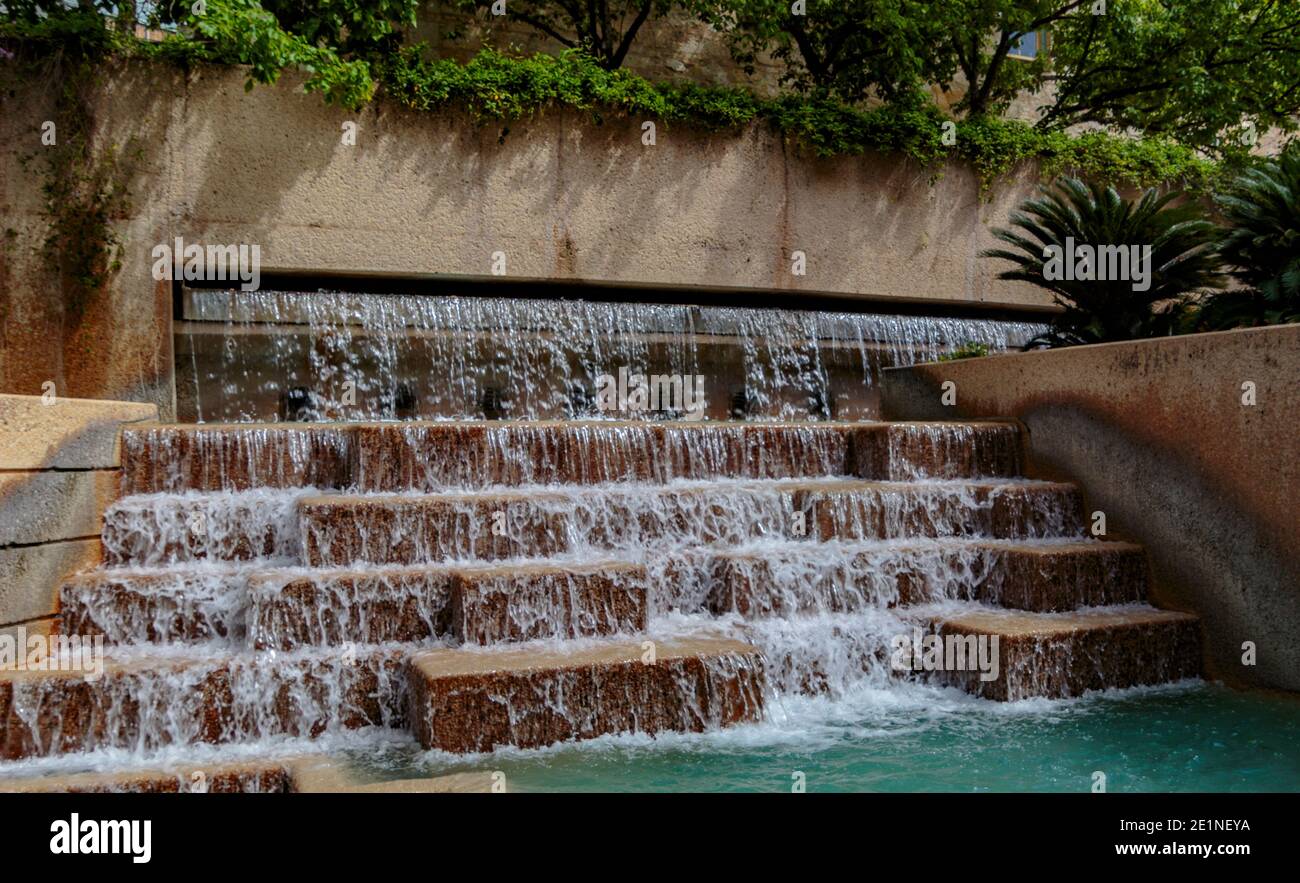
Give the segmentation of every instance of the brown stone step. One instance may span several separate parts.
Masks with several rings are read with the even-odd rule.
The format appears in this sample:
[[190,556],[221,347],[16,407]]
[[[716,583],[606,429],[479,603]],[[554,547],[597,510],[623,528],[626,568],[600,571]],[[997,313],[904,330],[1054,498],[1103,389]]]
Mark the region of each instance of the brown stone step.
[[1166,683],[1200,676],[1200,628],[1197,616],[1147,607],[1131,606],[1049,614],[982,609],[940,616],[933,621],[939,636],[960,638],[970,650],[972,641],[986,640],[986,651],[992,652],[991,638],[997,636],[997,676],[988,680],[970,665],[964,670],[945,670],[937,677],[984,698],[1004,701],[1038,697],[1061,698],[1078,696],[1089,691]]
[[971,480],[956,482],[824,482],[818,486],[804,484],[794,491],[793,507],[806,518],[808,534],[818,539],[881,539],[955,536],[1012,539],[1081,536],[1084,528],[1082,496],[1073,484],[1036,481]]
[[661,483],[675,479],[743,478],[762,479],[856,475],[866,478],[898,480],[924,476],[946,478],[1013,475],[1018,471],[1018,434],[1014,425],[1005,423],[719,422],[585,421],[413,421],[393,423],[315,424],[307,423],[160,425],[123,430],[123,490],[126,494],[309,487],[384,492],[560,483],[585,484],[636,481]]
[[59,630],[64,635],[102,636],[108,644],[189,643],[225,639],[239,643],[245,637],[247,614],[247,571],[231,567],[177,567],[141,570],[101,569],[80,574],[65,582],[60,593]]
[[705,604],[715,616],[735,612],[748,619],[802,612],[844,612],[873,607],[905,606],[944,600],[966,600],[1039,612],[1069,610],[1081,607],[1132,603],[1145,599],[1147,570],[1143,548],[1129,543],[938,540],[855,544],[791,544],[760,554],[742,551],[716,553],[710,574],[713,586]]
[[528,748],[622,732],[695,732],[758,719],[762,712],[764,684],[762,662],[756,649],[733,640],[713,637],[693,637],[654,642],[613,642],[547,651],[525,648],[486,651],[432,650],[414,655],[410,663],[410,718],[412,730],[423,746],[458,753],[489,751],[502,744]]
[[564,511],[548,511],[548,506],[562,507],[567,498],[558,494],[476,494],[329,496],[304,499],[300,504],[306,560],[311,567],[345,567],[359,561],[380,564],[438,563],[452,559],[494,560],[517,557],[543,557],[567,552],[571,540],[566,530],[567,520]]
[[357,431],[357,487],[364,492],[431,491],[454,487],[467,488],[532,484],[595,484],[632,481],[662,483],[675,479],[742,478],[765,479],[841,475],[847,472],[851,435],[866,423],[663,423],[616,421],[530,422],[447,422],[361,425]]
[[1017,538],[1080,535],[1082,528],[1081,498],[1075,486],[1044,482],[981,482],[883,483],[843,480],[807,481],[708,482],[686,487],[649,486],[507,491],[479,493],[329,496],[301,500],[306,562],[311,566],[341,567],[359,561],[381,564],[410,564],[462,559],[537,558],[588,551],[604,553],[659,543],[666,546],[736,544],[760,537],[811,537],[818,540],[942,536]]
[[416,567],[310,571],[296,570],[257,572],[249,580],[248,641],[256,649],[291,650],[310,645],[377,644],[387,642],[419,642],[448,634],[450,627],[449,604],[453,571],[447,566],[422,566]]
[[105,511],[102,534],[105,562],[113,566],[150,566],[201,561],[245,561],[262,559],[283,562],[297,561],[300,553],[300,529],[297,504],[301,491],[260,489],[252,491],[178,495],[167,494],[130,496],[120,499]]
[[0,672],[0,758],[10,759],[112,748],[149,752],[171,745],[247,741],[282,735],[313,738],[325,732],[372,726],[403,726],[403,700],[406,650],[383,646],[355,651],[277,656],[269,654],[214,655],[144,654],[108,661],[102,672],[21,670]]
[[1100,607],[1139,603],[1147,598],[1148,568],[1145,550],[1140,545],[1124,542],[1082,541],[1078,542],[1013,543],[978,542],[984,557],[983,577],[971,597],[986,604],[1035,612],[1061,612],[1083,607]]
[[608,562],[588,565],[537,563],[468,567],[444,566],[390,567],[351,571],[280,571],[250,577],[249,641],[257,649],[291,650],[307,645],[425,641],[440,637],[459,642],[481,644],[549,638],[596,637],[645,629],[647,607],[644,569],[636,565]]
[[625,563],[581,566],[531,565],[457,569],[453,577],[450,604],[451,634],[464,643],[482,645],[547,638],[607,637],[615,634],[644,632],[648,609],[645,567]]
[[1002,422],[889,422],[872,424],[853,429],[849,473],[862,478],[891,481],[903,481],[920,478],[949,479],[1014,476],[1020,473],[1020,434],[1018,425]]
[[125,495],[188,490],[213,491],[235,491],[256,488],[344,488],[351,484],[354,426],[343,424],[186,424],[125,428],[122,433],[122,485]]

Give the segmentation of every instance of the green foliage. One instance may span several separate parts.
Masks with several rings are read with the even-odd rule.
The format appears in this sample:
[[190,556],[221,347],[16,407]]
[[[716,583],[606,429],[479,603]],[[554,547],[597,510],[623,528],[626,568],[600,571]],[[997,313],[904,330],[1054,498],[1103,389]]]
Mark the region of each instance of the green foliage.
[[300,37],[309,44],[334,48],[343,58],[396,50],[404,29],[416,25],[419,0],[263,0],[262,7],[272,13],[285,31]]
[[[1187,296],[1221,286],[1214,247],[1217,230],[1194,203],[1174,204],[1183,194],[1149,189],[1136,200],[1125,200],[1114,188],[1063,177],[1039,197],[1026,200],[1011,217],[1012,229],[996,228],[992,235],[1013,247],[988,249],[981,255],[1009,261],[1015,266],[1000,273],[998,278],[1027,282],[1048,290],[1064,311],[1053,320],[1052,330],[1029,344],[1053,346],[1116,341],[1174,333]],[[1130,279],[1079,279],[1048,272],[1048,247],[1056,247],[1058,256],[1069,252],[1072,247],[1131,246],[1150,247],[1149,278],[1143,291]]]
[[[1041,132],[1022,122],[980,116],[952,122],[933,105],[885,105],[864,111],[832,98],[789,94],[770,100],[760,99],[745,89],[654,83],[624,70],[609,71],[578,51],[517,57],[486,48],[465,65],[447,59],[429,60],[418,46],[401,50],[379,73],[386,95],[408,107],[425,111],[454,106],[468,109],[476,118],[513,120],[556,106],[639,115],[716,130],[734,129],[757,120],[766,121],[788,137],[822,156],[856,155],[871,151],[898,153],[929,165],[951,156],[971,162],[987,184],[1026,160],[1041,159],[1050,167],[1140,186],[1173,181],[1198,190],[1208,183],[1214,167],[1191,151],[1162,141],[1152,142],[1094,133],[1076,139],[1061,133]],[[953,137],[944,142],[945,124],[949,124]]]
[[453,5],[465,11],[481,11],[492,25],[501,20],[522,23],[550,37],[566,48],[581,50],[595,59],[602,68],[613,70],[621,66],[641,28],[648,19],[664,15],[672,8],[685,5],[674,0],[605,0],[582,3],[575,0],[510,0],[505,4],[505,16],[492,15],[492,7],[497,0],[452,0]]
[[[335,49],[320,45],[308,38],[285,30],[275,15],[263,8],[257,0],[206,0],[206,8],[202,15],[191,15],[188,21],[201,41],[207,59],[248,65],[250,70],[247,88],[251,89],[254,83],[270,84],[276,82],[284,68],[297,67],[309,72],[304,88],[322,94],[327,102],[350,108],[361,107],[373,97],[375,86],[367,60],[342,58]],[[312,28],[324,28],[323,24],[314,21]]]
[[1032,60],[1012,57],[1022,33],[1041,31],[1078,12],[1085,0],[807,0],[804,14],[793,14],[789,0],[700,0],[705,19],[729,36],[734,57],[750,71],[764,53],[785,65],[784,80],[801,91],[828,94],[853,103],[869,97],[895,102],[914,100],[928,83],[958,94],[957,109],[975,116],[1001,112],[1021,90],[1038,90],[1047,74],[1049,57],[1045,51]]
[[69,7],[58,0],[19,0],[19,3],[7,2],[0,13],[0,41],[10,51],[28,60],[60,58],[68,60],[100,57],[118,45],[114,31],[107,27],[103,11],[94,7]]
[[952,351],[938,356],[936,361],[945,362],[969,358],[983,357],[990,354],[990,348],[988,344],[979,342],[968,342],[959,346]]
[[1053,31],[1052,63],[1056,95],[1039,127],[1058,128],[1084,122],[1098,123],[1117,130],[1133,129],[1224,153],[1241,152],[1271,125],[1293,132],[1300,102],[1300,3],[1271,0],[1197,0],[1193,2],[1155,2],[1151,0],[1109,0],[1105,15],[1080,14],[1063,19]]
[[[1037,34],[1055,28],[1061,22],[1077,16],[1092,0],[935,0],[926,10],[940,25],[941,39],[935,43],[926,77],[946,91],[960,91],[962,95],[956,107],[972,116],[1003,113],[1021,91],[1037,92],[1043,85],[1049,69],[1050,54],[1042,49],[1031,59],[1013,55],[1023,34]],[[964,82],[956,81],[957,72]]]
[[1283,323],[1300,321],[1300,145],[1293,145],[1276,160],[1243,172],[1230,190],[1216,199],[1227,226],[1217,246],[1220,256],[1240,288],[1217,294],[1207,300],[1199,312],[1199,325],[1207,330]]
[[872,95],[889,101],[915,101],[927,71],[928,51],[942,36],[940,23],[926,11],[928,4],[914,0],[807,0],[803,14],[792,14],[790,0],[718,0],[701,4],[704,18],[728,37],[733,57],[751,74],[759,57],[765,54],[784,64],[783,82],[801,92],[832,96],[854,103]]

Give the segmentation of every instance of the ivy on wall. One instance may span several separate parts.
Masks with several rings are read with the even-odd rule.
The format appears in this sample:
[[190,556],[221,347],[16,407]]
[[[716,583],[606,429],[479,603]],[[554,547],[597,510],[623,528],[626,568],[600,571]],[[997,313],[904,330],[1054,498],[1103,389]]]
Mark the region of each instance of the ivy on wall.
[[[116,44],[112,34],[99,23],[97,14],[89,11],[61,18],[57,26],[45,22],[18,24],[18,51],[10,51],[4,74],[7,89],[17,82],[39,82],[54,90],[51,119],[41,122],[35,135],[37,147],[18,155],[23,167],[37,173],[48,226],[38,248],[48,275],[61,289],[66,315],[78,318],[93,295],[104,288],[119,268],[121,240],[113,221],[129,212],[129,180],[141,152],[137,144],[95,146],[93,94],[104,62]],[[6,235],[11,241],[17,234],[11,228]]]
[[735,130],[757,121],[765,122],[821,156],[859,155],[869,151],[900,153],[927,165],[955,157],[970,162],[986,186],[1024,161],[1041,160],[1047,175],[1066,171],[1137,187],[1169,183],[1195,192],[1211,188],[1220,166],[1186,147],[1164,139],[1131,139],[1098,131],[1075,136],[1059,132],[1043,132],[1021,121],[985,116],[952,121],[933,105],[886,105],[863,110],[833,100],[792,94],[765,100],[744,89],[677,83],[656,83],[622,69],[610,71],[578,52],[520,57],[485,48],[467,63],[425,58],[419,45],[398,51],[378,72],[382,95],[408,108],[431,111],[457,106],[481,120],[513,120],[561,106],[595,113],[621,113],[718,131]]

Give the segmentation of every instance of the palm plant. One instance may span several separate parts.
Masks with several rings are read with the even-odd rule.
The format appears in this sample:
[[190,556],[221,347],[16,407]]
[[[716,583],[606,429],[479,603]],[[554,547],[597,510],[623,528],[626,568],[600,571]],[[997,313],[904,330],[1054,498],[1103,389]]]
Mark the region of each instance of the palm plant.
[[[989,248],[980,255],[1008,260],[1016,266],[1000,273],[998,278],[1029,282],[1050,291],[1063,311],[1054,318],[1051,330],[1027,343],[1025,348],[1094,343],[1172,334],[1190,294],[1222,287],[1213,248],[1217,230],[1192,203],[1175,204],[1182,194],[1148,189],[1136,200],[1126,200],[1112,187],[1086,184],[1075,178],[1062,178],[1038,196],[1024,201],[1010,217],[1012,229],[996,228],[992,235],[1014,248]],[[1150,249],[1145,286],[1135,284],[1132,272],[1115,274],[1122,278],[1078,278],[1074,272],[1058,273],[1049,268],[1049,253],[1071,254],[1089,246],[1095,252],[1116,247]]]
[[1227,225],[1217,247],[1224,264],[1240,287],[1208,298],[1200,312],[1200,326],[1211,329],[1274,324],[1300,321],[1300,144],[1294,144],[1275,161],[1267,162],[1240,175],[1229,192],[1216,200]]

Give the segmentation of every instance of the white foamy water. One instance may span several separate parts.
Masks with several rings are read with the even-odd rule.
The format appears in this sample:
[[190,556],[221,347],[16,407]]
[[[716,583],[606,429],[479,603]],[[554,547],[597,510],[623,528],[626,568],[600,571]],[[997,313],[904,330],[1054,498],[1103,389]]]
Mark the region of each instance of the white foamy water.
[[[706,635],[740,639],[759,649],[764,673],[762,720],[716,735],[606,738],[598,744],[736,746],[832,739],[845,728],[862,737],[907,727],[922,707],[931,718],[989,705],[891,665],[892,639],[947,615],[975,610],[1006,554],[1100,543],[1085,539],[1076,489],[1000,475],[1015,458],[973,455],[971,447],[1004,431],[920,424],[887,445],[886,481],[851,478],[852,446],[842,430],[790,427],[764,441],[729,427],[668,433],[618,426],[602,435],[580,427],[562,444],[536,424],[514,431],[492,426],[480,447],[438,448],[443,439],[412,423],[393,446],[370,450],[344,427],[284,432],[263,427],[146,430],[127,437],[129,486],[150,491],[124,495],[105,514],[104,542],[109,566],[73,581],[62,596],[66,621],[108,637],[116,667],[92,692],[90,728],[59,716],[66,688],[51,678],[15,683],[8,713],[26,730],[26,754],[76,754],[0,764],[0,775],[279,755],[301,749],[409,753],[406,658],[418,649],[453,647],[449,580],[496,574],[482,592],[509,608],[478,632],[484,640],[547,635],[516,646],[556,655],[601,645],[593,621],[613,622],[628,643]],[[714,689],[752,671],[745,655],[721,654],[707,662],[703,683],[681,676],[681,725],[718,726]],[[623,589],[644,592],[644,609],[586,600],[579,568],[610,568]],[[556,714],[577,721],[590,712],[561,691],[540,698]],[[500,649],[471,642],[457,652],[486,655]],[[404,457],[415,467],[440,456],[429,468],[383,469]],[[1014,703],[1008,715],[1051,706]],[[455,462],[466,451],[485,459]]]
[[877,413],[871,394],[881,368],[926,360],[972,342],[996,351],[1019,346],[1045,329],[1041,323],[895,315],[653,304],[330,292],[191,290],[186,290],[186,319],[178,344],[177,372],[182,419],[209,422],[288,419],[323,420],[467,418],[564,419],[586,416],[679,417],[681,413],[603,414],[596,408],[600,378],[626,368],[629,372],[703,378],[709,416],[777,419],[855,419]]

